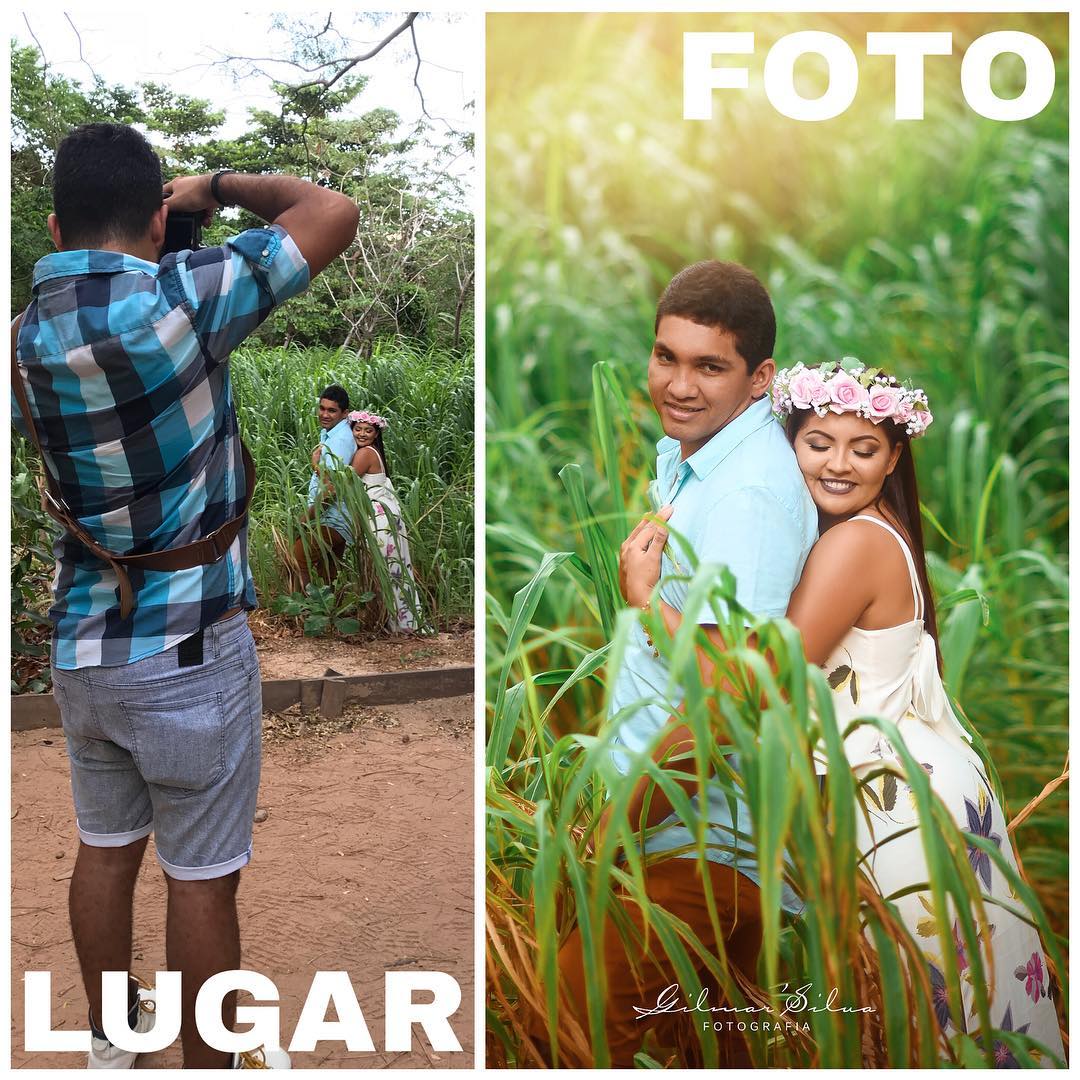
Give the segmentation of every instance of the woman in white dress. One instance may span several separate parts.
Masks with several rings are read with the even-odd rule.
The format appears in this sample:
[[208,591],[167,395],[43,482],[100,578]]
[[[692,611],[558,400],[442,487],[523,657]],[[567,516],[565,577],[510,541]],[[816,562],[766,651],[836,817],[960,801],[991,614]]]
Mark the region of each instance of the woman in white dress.
[[388,570],[393,600],[392,608],[388,606],[388,621],[392,632],[413,633],[422,628],[421,608],[412,568],[408,539],[397,494],[389,475],[381,433],[388,423],[383,417],[369,411],[350,412],[349,417],[357,450],[352,459],[351,468],[362,478],[374,514],[371,524],[377,546]]
[[[858,362],[808,368],[801,364],[777,373],[772,386],[773,410],[782,419],[819,514],[820,538],[810,553],[786,614],[802,635],[806,657],[826,672],[840,731],[858,717],[879,716],[896,724],[906,746],[927,773],[931,786],[963,831],[986,838],[1016,867],[1004,816],[968,734],[953,712],[942,684],[933,599],[927,576],[911,439],[922,434],[933,420],[924,394]],[[993,859],[970,843],[967,857],[984,894],[990,935],[979,936],[984,972],[992,952],[994,983],[987,987],[991,1023],[997,1029],[1025,1034],[1062,1060],[1064,1056],[1044,950],[1035,929],[1003,907],[1024,908]],[[857,841],[865,869],[884,897],[929,881],[915,800],[904,781],[885,773],[862,786],[867,814],[857,813]],[[940,939],[928,887],[892,901],[926,959],[938,1029],[946,1040],[963,1031],[979,1040],[970,962],[957,924],[947,936],[960,974],[964,1016],[954,1016],[946,986]],[[860,779],[883,764],[903,768],[891,744],[876,728],[863,724],[845,740],[845,753]],[[995,1038],[993,1051],[996,1067],[1021,1067],[1010,1047]],[[659,574],[659,551],[652,565],[641,573],[655,581]],[[1053,1056],[1032,1054],[1043,1067],[1055,1067]],[[659,539],[666,540],[665,530],[653,524]]]

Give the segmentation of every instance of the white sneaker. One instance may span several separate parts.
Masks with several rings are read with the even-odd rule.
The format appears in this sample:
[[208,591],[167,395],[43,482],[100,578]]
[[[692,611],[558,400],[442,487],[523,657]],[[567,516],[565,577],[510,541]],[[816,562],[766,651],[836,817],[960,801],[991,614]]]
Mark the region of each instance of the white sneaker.
[[[120,1049],[106,1039],[98,1039],[92,1035],[91,1044],[87,1065],[87,1069],[132,1069],[138,1056],[137,1053]],[[138,1012],[134,1031],[145,1034],[153,1027],[155,1020],[155,991],[137,977],[131,976],[138,986]]]
[[260,1046],[251,1051],[234,1054],[232,1068],[237,1069],[291,1069],[291,1060],[287,1052],[280,1048]]

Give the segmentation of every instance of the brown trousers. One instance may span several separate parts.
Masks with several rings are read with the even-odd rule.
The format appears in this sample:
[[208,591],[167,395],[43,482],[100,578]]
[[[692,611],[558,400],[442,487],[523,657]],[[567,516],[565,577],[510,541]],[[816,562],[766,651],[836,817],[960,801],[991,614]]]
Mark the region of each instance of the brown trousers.
[[320,525],[318,531],[321,543],[303,533],[293,544],[293,559],[304,588],[309,583],[313,572],[322,581],[328,583],[336,576],[339,564],[347,546],[346,540],[337,530],[325,525]]
[[[686,1066],[700,1065],[697,1035],[702,1023],[723,1023],[723,1030],[714,1030],[719,1045],[721,1065],[751,1065],[745,1038],[726,1023],[739,1021],[739,1014],[705,1011],[723,1003],[710,973],[701,965],[698,986],[678,988],[679,980],[652,928],[649,955],[636,957],[637,966],[632,965],[618,928],[609,915],[604,924],[604,957],[607,987],[605,1021],[612,1067],[630,1067],[647,1031],[653,1029],[661,1047],[680,1046]],[[753,981],[762,938],[759,889],[753,881],[729,867],[709,862],[707,866],[729,965]],[[697,859],[673,858],[646,869],[646,887],[650,900],[689,925],[710,955],[719,954]],[[584,961],[580,933],[575,929],[559,952],[559,970],[566,987],[569,1007],[584,1032],[588,1032]],[[640,1016],[636,1009],[656,1009],[659,1001],[677,995],[677,1005],[693,1009],[703,986],[709,992],[699,1011]],[[639,906],[627,896],[614,898],[642,936],[645,924]],[[568,1047],[560,1047],[560,1065],[590,1068],[592,1060],[573,1060],[578,1056]],[[546,1042],[546,1029],[543,1017],[530,1023],[538,1039]]]

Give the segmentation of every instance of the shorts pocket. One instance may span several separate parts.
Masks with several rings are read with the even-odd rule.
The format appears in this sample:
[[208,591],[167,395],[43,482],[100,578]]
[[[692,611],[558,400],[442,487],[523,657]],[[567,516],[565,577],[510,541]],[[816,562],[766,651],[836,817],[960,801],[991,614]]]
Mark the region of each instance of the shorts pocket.
[[120,702],[120,708],[127,722],[131,740],[131,751],[143,779],[148,783],[172,789],[173,796],[181,797],[210,789],[221,779],[226,770],[224,712],[221,692],[210,695],[167,703]]

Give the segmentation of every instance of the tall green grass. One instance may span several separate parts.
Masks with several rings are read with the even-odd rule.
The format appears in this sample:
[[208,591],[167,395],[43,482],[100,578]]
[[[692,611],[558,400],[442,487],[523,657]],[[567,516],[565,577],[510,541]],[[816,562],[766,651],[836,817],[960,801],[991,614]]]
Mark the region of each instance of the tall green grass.
[[[735,259],[752,267],[769,287],[778,315],[778,363],[854,356],[890,368],[928,390],[936,422],[915,447],[932,582],[942,603],[941,640],[947,684],[997,764],[1009,819],[1062,771],[1068,746],[1067,404],[1067,89],[1064,20],[1056,16],[1010,17],[1007,26],[1039,34],[1060,60],[1053,105],[1026,124],[994,124],[974,115],[959,96],[958,60],[970,39],[1004,24],[999,15],[950,16],[955,57],[927,67],[925,122],[893,124],[891,72],[862,63],[858,101],[842,118],[822,125],[791,123],[772,114],[759,93],[717,94],[714,124],[681,122],[682,30],[755,30],[759,61],[776,36],[808,26],[808,16],[579,16],[546,16],[542,34],[528,15],[489,18],[487,273],[487,540],[489,728],[489,911],[497,912],[492,941],[521,947],[489,961],[492,1045],[509,1059],[523,1053],[511,1006],[542,968],[553,908],[562,934],[571,923],[564,897],[610,892],[619,875],[589,864],[575,877],[566,829],[591,817],[604,779],[589,754],[602,726],[613,614],[619,613],[603,551],[613,552],[644,509],[659,427],[643,390],[656,296],[676,269],[704,257]],[[1056,933],[1067,930],[1067,792],[1061,787],[1026,819],[1013,838]],[[863,56],[866,30],[884,28],[875,16],[814,15],[813,28],[839,33]],[[792,1049],[785,1060],[842,1063],[841,1037],[804,1058]],[[1002,61],[994,75],[1001,93],[1015,92],[1017,72]],[[791,650],[780,680],[803,678]],[[810,828],[813,808],[798,802],[793,819]],[[902,28],[925,29],[931,17],[912,15]],[[561,845],[561,856],[539,859],[544,844]]]
[[[232,355],[232,376],[240,428],[254,455],[260,478],[253,501],[249,554],[257,586],[268,598],[290,589],[280,552],[294,542],[306,504],[311,452],[319,438],[316,412],[318,393],[335,381],[348,389],[354,408],[367,408],[389,418],[384,438],[388,463],[401,506],[422,602],[436,626],[471,617],[473,585],[473,373],[471,360],[443,352],[418,350],[399,343],[379,342],[369,359],[355,352],[313,349],[241,349]],[[350,501],[359,512],[360,495],[353,494]]]
[[[399,498],[426,621],[439,628],[472,618],[474,554],[473,371],[470,359],[437,350],[424,351],[396,343],[379,342],[370,357],[330,349],[244,347],[233,354],[230,365],[240,430],[255,459],[258,479],[250,510],[249,559],[261,603],[267,606],[292,587],[285,555],[292,545],[305,510],[312,451],[318,442],[317,395],[331,382],[345,386],[357,408],[369,408],[389,418],[384,440],[388,462]],[[36,546],[37,604],[28,596],[27,605],[40,612],[48,608],[48,562],[34,537],[49,533],[51,524],[37,506],[36,492],[29,479],[14,491],[13,511],[19,524],[20,550],[13,550],[13,562],[28,556],[30,546]],[[381,594],[385,569],[355,547],[346,557],[346,577],[340,584],[350,595]],[[38,466],[28,442],[12,435],[12,476],[32,476]],[[363,493],[342,476],[342,495],[355,517],[364,511]]]

